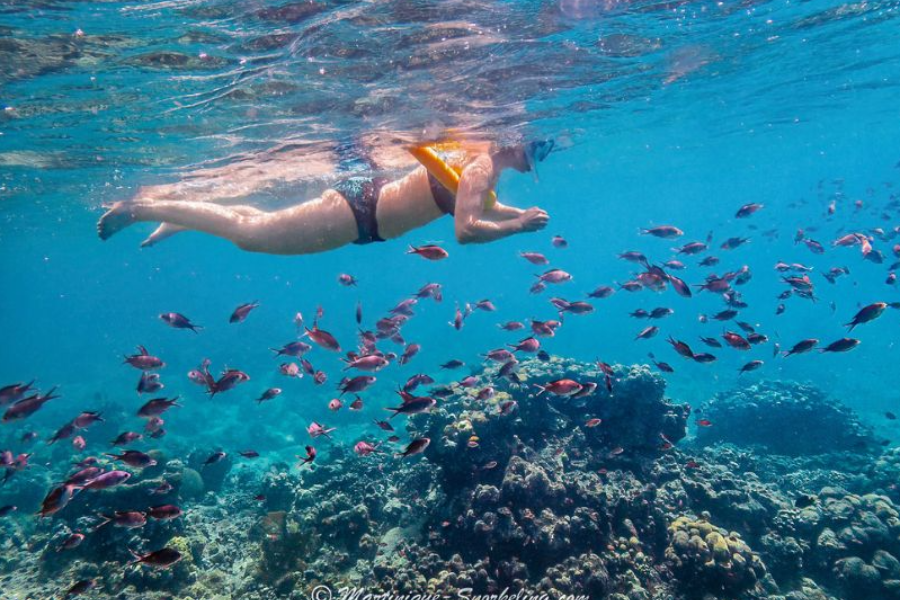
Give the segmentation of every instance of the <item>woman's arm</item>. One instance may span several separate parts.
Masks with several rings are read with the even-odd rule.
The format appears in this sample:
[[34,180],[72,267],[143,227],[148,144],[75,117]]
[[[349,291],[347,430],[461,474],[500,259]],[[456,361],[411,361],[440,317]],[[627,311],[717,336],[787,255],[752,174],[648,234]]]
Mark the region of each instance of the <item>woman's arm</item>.
[[[455,230],[458,243],[485,243],[526,231],[535,231],[543,228],[549,219],[547,215],[542,209],[532,208],[525,211],[499,204],[490,211],[485,211],[483,197],[490,190],[494,178],[493,164],[489,156],[483,154],[466,167],[461,176],[456,200],[455,217]],[[491,220],[495,215],[497,220]]]
[[489,209],[484,212],[483,217],[494,222],[504,221],[519,218],[526,212],[524,210],[511,206],[504,205],[497,200]]

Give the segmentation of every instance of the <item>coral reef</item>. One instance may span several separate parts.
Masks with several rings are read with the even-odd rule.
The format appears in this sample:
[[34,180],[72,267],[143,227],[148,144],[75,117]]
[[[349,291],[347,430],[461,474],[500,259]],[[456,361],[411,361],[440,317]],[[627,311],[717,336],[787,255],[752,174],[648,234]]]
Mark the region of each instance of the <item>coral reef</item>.
[[752,551],[736,532],[729,532],[714,525],[707,520],[709,515],[705,514],[703,519],[695,519],[685,516],[675,519],[669,527],[671,541],[665,552],[666,558],[671,561],[672,568],[682,583],[683,587],[697,595],[711,593],[735,596],[754,587],[765,574],[766,569],[759,556]]
[[880,445],[869,427],[863,425],[852,411],[814,386],[791,382],[767,381],[720,393],[701,405],[700,411],[714,426],[698,428],[697,440],[703,444],[727,442],[742,446],[763,445],[769,452],[793,456],[802,456],[843,451],[868,452],[877,450]]
[[[614,367],[615,381],[610,392],[602,383],[584,396],[568,398],[539,393],[538,387],[556,379],[571,379],[584,382],[602,382],[604,376],[594,366],[568,359],[552,357],[547,362],[534,359],[522,361],[518,367],[519,384],[497,392],[487,401],[477,399],[479,391],[496,385],[499,367],[489,367],[468,387],[453,385],[454,394],[444,400],[438,408],[426,414],[416,415],[411,419],[411,434],[441,441],[430,446],[426,454],[431,461],[440,467],[448,490],[474,483],[482,477],[485,465],[497,461],[496,471],[502,473],[511,456],[530,450],[541,451],[551,446],[564,454],[563,460],[581,460],[586,468],[600,468],[606,465],[648,462],[685,437],[689,407],[672,403],[664,397],[665,381],[642,366]],[[499,408],[507,402],[515,402],[515,409],[507,414]],[[589,428],[586,424],[591,418],[600,419],[599,426]],[[470,444],[473,437],[477,438],[477,447]]]
[[[135,472],[130,480],[109,490],[82,492],[50,519],[0,519],[3,534],[0,584],[45,598],[61,594],[49,581],[97,580],[98,595],[155,600],[166,598],[271,600],[305,598],[316,585],[363,586],[370,592],[455,594],[466,587],[476,594],[542,593],[555,600],[570,595],[627,600],[675,599],[894,600],[900,597],[900,512],[897,485],[900,450],[888,450],[876,458],[860,452],[853,440],[871,442],[871,435],[844,409],[823,409],[823,431],[852,430],[835,451],[793,455],[807,441],[763,453],[763,440],[748,433],[743,444],[685,440],[689,408],[666,399],[664,381],[643,367],[613,367],[610,392],[604,384],[579,397],[554,396],[537,388],[560,375],[584,382],[601,378],[592,365],[553,357],[549,361],[523,360],[517,384],[500,383],[495,366],[486,368],[463,385],[452,384],[433,410],[407,418],[405,434],[433,438],[425,456],[399,459],[389,456],[390,443],[371,440],[379,449],[365,457],[355,454],[346,440],[326,444],[313,464],[300,466],[277,460],[236,465],[229,457],[204,466],[211,449],[200,440],[184,450],[185,462],[155,451],[156,464]],[[165,502],[179,503],[185,515],[169,521],[150,520],[138,531],[106,525],[95,531],[101,515]],[[36,506],[49,485],[66,475],[31,469],[12,477],[3,493],[24,507]],[[165,546],[179,550],[183,559],[167,570],[121,566],[131,556]],[[809,387],[778,383],[751,386],[769,404],[776,395],[809,399],[817,396]],[[734,431],[733,403],[713,398],[703,409],[716,428]],[[60,552],[61,543],[77,531],[88,534],[78,547]],[[479,391],[494,386],[493,398],[479,399]],[[156,495],[163,481],[172,488]],[[747,399],[750,390],[732,396]]]

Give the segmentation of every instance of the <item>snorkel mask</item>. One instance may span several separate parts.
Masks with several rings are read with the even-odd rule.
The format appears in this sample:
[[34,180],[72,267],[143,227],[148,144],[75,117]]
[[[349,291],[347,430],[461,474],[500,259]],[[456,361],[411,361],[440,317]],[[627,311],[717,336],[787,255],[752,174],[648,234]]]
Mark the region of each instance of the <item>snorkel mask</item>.
[[553,149],[555,144],[553,139],[533,141],[526,144],[524,150],[525,159],[530,171],[533,175],[535,181],[538,182],[538,177],[537,164],[545,159]]

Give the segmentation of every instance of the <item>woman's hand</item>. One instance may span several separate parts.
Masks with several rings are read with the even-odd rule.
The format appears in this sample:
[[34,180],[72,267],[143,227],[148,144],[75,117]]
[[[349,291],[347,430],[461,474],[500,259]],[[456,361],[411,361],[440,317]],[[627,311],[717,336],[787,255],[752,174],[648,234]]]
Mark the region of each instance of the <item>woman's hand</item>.
[[532,232],[541,230],[545,228],[549,220],[549,216],[547,212],[538,207],[533,207],[526,210],[519,218],[521,230],[523,232]]

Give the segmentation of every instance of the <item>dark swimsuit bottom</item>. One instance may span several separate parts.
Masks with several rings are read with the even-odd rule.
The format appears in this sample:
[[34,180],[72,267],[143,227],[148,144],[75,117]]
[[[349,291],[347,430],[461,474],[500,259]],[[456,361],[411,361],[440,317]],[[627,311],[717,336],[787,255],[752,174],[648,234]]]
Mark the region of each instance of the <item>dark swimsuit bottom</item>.
[[[362,176],[352,176],[342,180],[333,186],[334,190],[341,194],[346,200],[353,213],[357,225],[358,237],[353,243],[362,245],[374,242],[386,241],[378,234],[378,225],[376,215],[376,208],[381,189],[388,182],[386,178]],[[429,184],[435,203],[444,214],[455,214],[455,195],[444,187],[429,173]],[[370,161],[354,157],[355,160],[361,160],[371,165]]]

